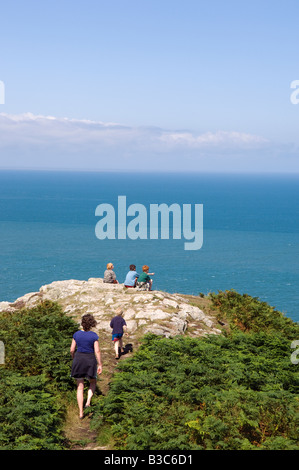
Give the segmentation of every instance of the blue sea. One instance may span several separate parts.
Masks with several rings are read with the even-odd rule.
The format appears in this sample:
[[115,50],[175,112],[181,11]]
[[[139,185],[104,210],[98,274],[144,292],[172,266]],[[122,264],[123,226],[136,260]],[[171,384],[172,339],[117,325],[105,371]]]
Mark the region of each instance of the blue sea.
[[[12,301],[28,292],[38,291],[41,286],[56,280],[75,279],[86,280],[91,277],[102,277],[107,263],[112,262],[119,282],[123,282],[130,264],[136,264],[139,273],[143,264],[149,265],[156,289],[189,294],[216,292],[220,290],[232,289],[258,297],[284,313],[295,321],[299,321],[298,303],[299,257],[299,175],[257,175],[181,173],[145,173],[22,171],[0,171],[0,301]],[[117,213],[118,196],[126,196],[128,206],[136,202],[149,208],[150,204],[203,204],[203,247],[196,251],[184,250],[184,240],[162,239],[108,239],[100,240],[96,237],[95,228],[99,218],[95,214],[96,206],[105,203],[112,205]]]

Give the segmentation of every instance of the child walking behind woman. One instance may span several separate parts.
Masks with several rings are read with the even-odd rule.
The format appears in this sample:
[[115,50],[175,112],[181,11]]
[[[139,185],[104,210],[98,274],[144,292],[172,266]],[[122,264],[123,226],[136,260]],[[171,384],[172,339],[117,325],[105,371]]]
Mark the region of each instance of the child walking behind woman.
[[117,314],[111,319],[110,326],[112,329],[112,340],[114,343],[115,355],[115,359],[118,360],[120,356],[120,354],[124,352],[123,346],[123,342],[122,340],[124,331],[126,335],[128,335],[127,330],[127,326],[126,322],[123,317],[123,310],[120,308],[118,308],[115,313]]

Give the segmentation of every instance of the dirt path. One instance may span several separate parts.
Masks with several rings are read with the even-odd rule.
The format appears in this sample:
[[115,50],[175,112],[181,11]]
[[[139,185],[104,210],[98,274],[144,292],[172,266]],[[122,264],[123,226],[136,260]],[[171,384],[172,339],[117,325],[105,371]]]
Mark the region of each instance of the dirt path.
[[[100,447],[97,441],[97,432],[91,429],[92,407],[85,411],[85,415],[83,419],[79,420],[77,403],[75,402],[70,405],[67,411],[67,415],[64,430],[65,437],[69,443],[71,450],[107,450],[107,447]],[[101,395],[104,396],[108,393],[111,379],[119,362],[124,360],[132,355],[130,352],[121,356],[119,360],[115,360],[113,346],[106,348],[101,348],[102,361],[103,365],[103,373],[98,377],[97,386],[97,390],[93,401],[97,400]],[[102,344],[107,344],[104,340]],[[74,389],[74,395],[76,392],[74,387]]]

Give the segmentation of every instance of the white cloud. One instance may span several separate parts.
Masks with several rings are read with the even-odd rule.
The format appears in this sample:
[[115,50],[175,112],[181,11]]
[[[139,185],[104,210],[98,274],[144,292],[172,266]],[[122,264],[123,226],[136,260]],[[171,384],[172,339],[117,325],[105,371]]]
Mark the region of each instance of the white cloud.
[[163,133],[160,139],[164,142],[173,146],[187,146],[191,148],[200,148],[212,146],[238,146],[240,147],[256,145],[261,145],[267,143],[267,140],[259,136],[243,133],[232,131],[233,132],[223,131],[217,131],[216,133],[208,132],[198,135],[187,132],[177,132]]
[[215,132],[206,132],[198,133],[187,130],[168,130],[155,127],[134,127],[111,122],[94,121],[86,119],[75,119],[38,115],[27,113],[17,115],[0,113],[0,168],[18,168],[87,169],[98,170],[111,169],[119,170],[124,169],[178,171],[291,171],[298,171],[298,153],[296,148],[273,144],[261,136],[241,132],[220,130]]
[[210,132],[200,134],[178,131],[169,131],[152,127],[133,127],[121,125],[117,123],[106,123],[99,121],[84,120],[65,118],[59,118],[52,116],[33,115],[32,113],[27,113],[16,115],[0,113],[0,146],[14,145],[16,142],[23,143],[52,145],[61,142],[64,146],[82,145],[112,147],[118,148],[119,146],[128,145],[131,150],[135,149],[150,148],[162,151],[179,149],[198,149],[219,146],[247,147],[253,145],[260,145],[266,142],[264,138],[244,133],[220,131],[214,133]]

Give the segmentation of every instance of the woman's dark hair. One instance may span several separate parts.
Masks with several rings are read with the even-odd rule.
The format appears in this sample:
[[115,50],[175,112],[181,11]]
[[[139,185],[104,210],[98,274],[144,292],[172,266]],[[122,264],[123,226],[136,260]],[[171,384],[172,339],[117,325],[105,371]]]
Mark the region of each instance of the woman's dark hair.
[[89,331],[92,327],[96,326],[97,323],[93,315],[89,314],[84,314],[82,318],[81,323],[84,330],[85,331]]
[[130,270],[133,271],[137,270],[136,269],[136,266],[133,264],[130,265]]

